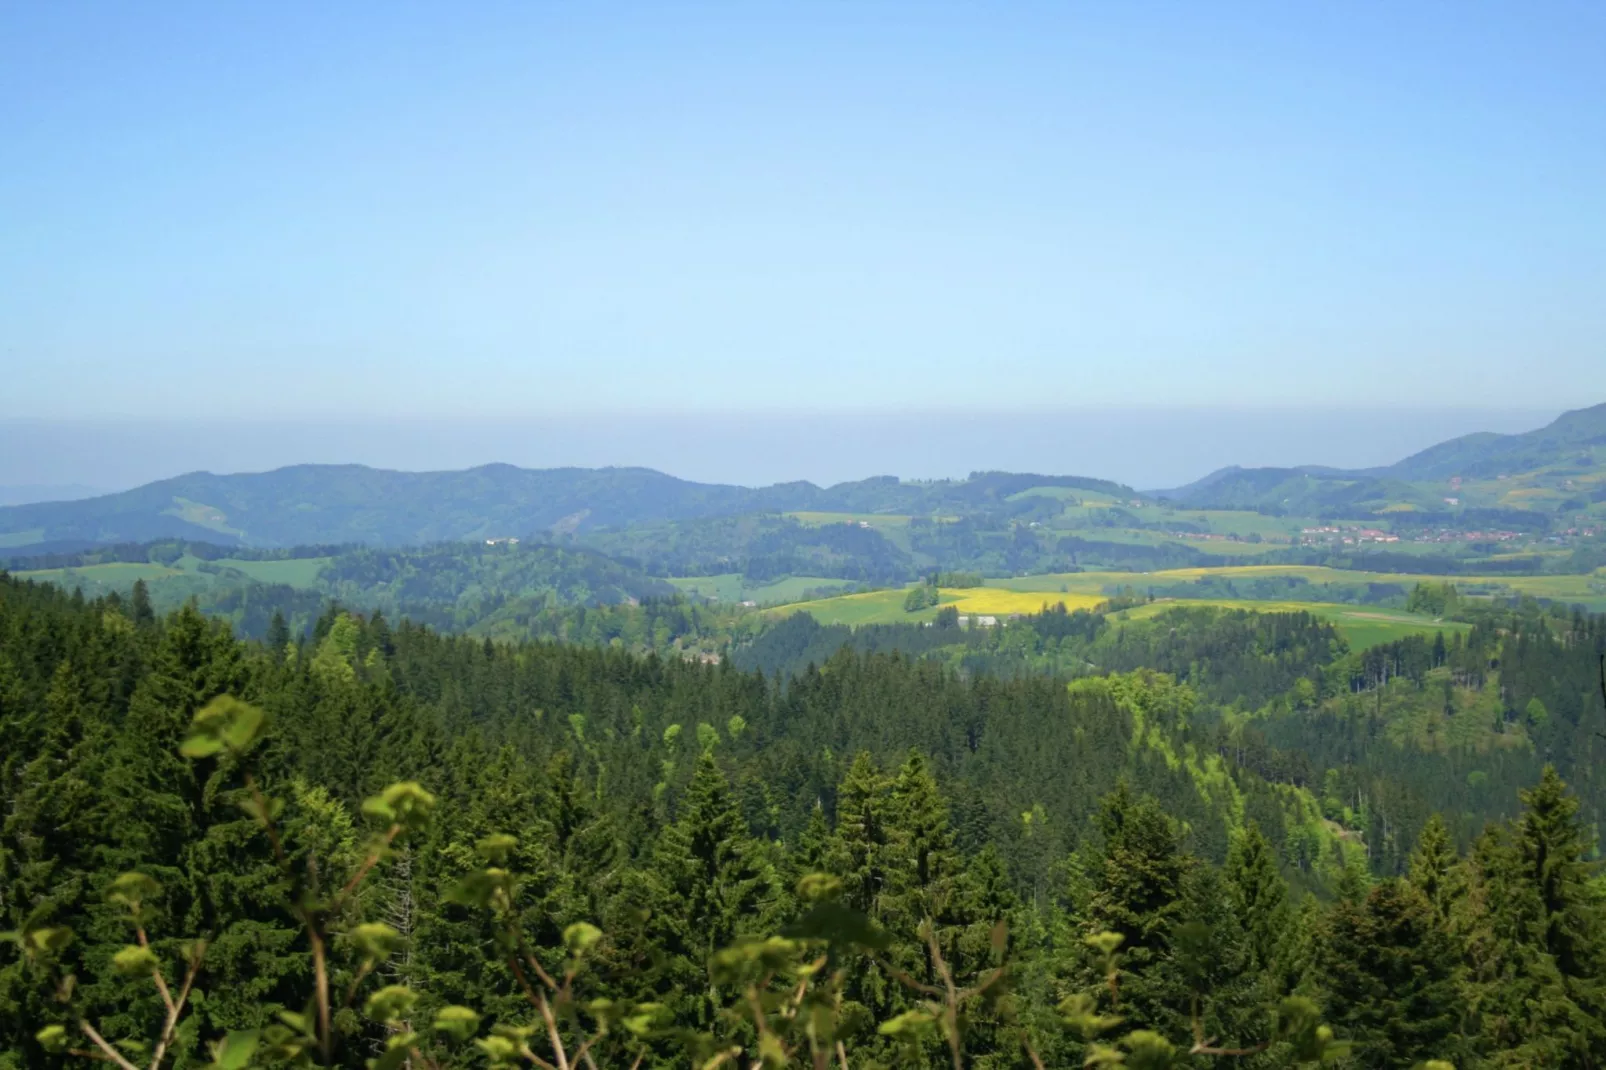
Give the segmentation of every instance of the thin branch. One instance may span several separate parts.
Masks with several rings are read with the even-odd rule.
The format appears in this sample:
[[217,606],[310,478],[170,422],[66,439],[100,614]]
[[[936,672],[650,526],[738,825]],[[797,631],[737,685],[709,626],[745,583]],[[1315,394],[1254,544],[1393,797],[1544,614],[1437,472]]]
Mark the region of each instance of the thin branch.
[[522,1045],[520,1053],[529,1060],[545,1070],[557,1070],[552,1064],[537,1055],[526,1045]]
[[554,1054],[558,1062],[558,1070],[569,1070],[569,1064],[559,1031],[548,1001],[544,997],[539,999],[537,1007],[547,1026],[549,1041],[553,1048]]
[[[746,992],[747,1001],[752,1013],[761,1043],[764,1037],[774,1035],[769,1026],[758,993],[758,986],[749,986]],[[786,1051],[784,1044],[780,1044],[787,1061],[790,1061],[790,1052]]]
[[80,1020],[79,1024],[81,1029],[85,1034],[105,1055],[109,1060],[114,1062],[125,1070],[137,1070],[139,1069],[117,1051],[86,1021]]
[[517,957],[510,955],[507,960],[509,966],[525,995],[527,1000],[533,1006],[539,1007],[539,997],[519,963]]
[[963,1070],[963,1061],[958,1030],[958,1012],[959,994],[949,969],[942,955],[936,938],[934,922],[928,916],[923,927],[933,960],[944,987],[945,1012],[947,1019],[946,1035],[951,1053],[954,1070]]
[[1269,1040],[1250,1048],[1234,1049],[1226,1049],[1214,1047],[1215,1039],[1205,1040],[1203,1026],[1199,1012],[1198,997],[1196,993],[1191,999],[1191,1023],[1194,1041],[1189,1054],[1232,1057],[1241,1057],[1257,1054],[1268,1049],[1271,1044]]
[[1046,1070],[1045,1065],[1041,1058],[1030,1043],[1029,1039],[1023,1036],[1022,1041],[1023,1047],[1036,1070]]
[[331,1063],[332,1049],[331,1021],[328,977],[325,950],[321,933],[308,917],[307,928],[313,954],[320,1029],[320,1047],[325,1065]]
[[849,1070],[849,1066],[846,1053],[845,1046],[842,1040],[838,1039],[836,1043],[836,1052],[841,1070]]
[[[158,965],[152,971],[154,981],[160,993],[167,1010],[171,1013],[174,1008],[174,1003],[162,972]],[[139,946],[144,949],[149,950],[149,942],[143,926],[136,921],[135,930]]]
[[431,1070],[440,1070],[440,1064],[422,1053],[416,1046],[409,1048],[410,1056],[418,1060],[420,1064]]
[[205,950],[205,943],[198,940],[192,950],[191,959],[177,999],[169,1004],[169,1011],[160,1041],[157,1046],[150,1065],[152,1070],[158,1070],[162,1059],[175,1034],[179,1018],[190,993],[194,980],[198,973]]
[[605,1032],[599,1032],[586,1039],[576,1053],[572,1061],[577,1065],[582,1062],[593,1070],[597,1070],[596,1064],[589,1053],[594,1044],[604,1036]]
[[513,931],[517,939],[517,945],[520,953],[540,980],[551,991],[555,993],[559,991],[561,987],[542,966],[529,948],[522,932],[522,928],[515,922],[513,926]]
[[344,1009],[351,1007],[361,982],[366,978],[373,968],[373,962],[369,959],[365,959],[360,966],[348,988],[342,1007]]
[[370,852],[358,869],[331,902],[329,908],[330,913],[336,912],[350,894],[355,891],[402,830],[401,824],[392,824],[382,838],[381,847]]
[[247,771],[243,776],[258,810],[259,821],[263,826],[273,848],[275,856],[280,865],[288,872],[289,862],[282,845],[277,829],[274,824],[265,798],[251,773]]
[[890,975],[908,988],[921,994],[941,998],[944,994],[943,989],[920,982],[896,966],[889,962],[873,956],[872,960],[886,970]]
[[546,999],[534,989],[520,965],[516,956],[509,956],[508,963],[525,994],[526,998],[540,1013],[548,1028],[549,1040],[553,1047],[555,1056],[558,1060],[558,1070],[569,1070],[567,1059],[556,1024]]

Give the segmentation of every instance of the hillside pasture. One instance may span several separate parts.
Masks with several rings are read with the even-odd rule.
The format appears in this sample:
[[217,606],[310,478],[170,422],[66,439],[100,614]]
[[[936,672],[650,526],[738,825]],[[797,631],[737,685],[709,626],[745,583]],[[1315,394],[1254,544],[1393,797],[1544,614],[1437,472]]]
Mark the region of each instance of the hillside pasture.
[[1263,613],[1306,612],[1331,622],[1353,649],[1362,649],[1413,635],[1430,636],[1439,631],[1449,633],[1470,631],[1470,626],[1395,610],[1311,602],[1260,602],[1244,600],[1184,600],[1163,599],[1116,614],[1117,619],[1141,620],[1151,618],[1173,608],[1205,605]]
[[318,575],[334,558],[324,557],[258,561],[231,559],[220,559],[214,563],[219,566],[234,569],[261,583],[286,585],[307,590],[316,586]]
[[699,577],[673,577],[667,581],[687,594],[710,598],[726,603],[735,603],[751,600],[762,606],[796,602],[806,597],[809,591],[824,588],[841,588],[849,586],[852,582],[843,579],[807,576],[794,576],[763,584],[749,584],[740,573],[728,573],[713,576]]
[[908,527],[912,517],[905,515],[809,511],[798,511],[783,514],[809,526],[823,526],[833,524],[863,524],[876,529],[887,529]]
[[167,578],[185,575],[184,569],[146,562],[110,562],[76,567],[20,571],[13,574],[18,578],[50,583],[69,589],[83,588],[86,594],[99,591],[122,590],[131,587],[138,579],[151,583]]

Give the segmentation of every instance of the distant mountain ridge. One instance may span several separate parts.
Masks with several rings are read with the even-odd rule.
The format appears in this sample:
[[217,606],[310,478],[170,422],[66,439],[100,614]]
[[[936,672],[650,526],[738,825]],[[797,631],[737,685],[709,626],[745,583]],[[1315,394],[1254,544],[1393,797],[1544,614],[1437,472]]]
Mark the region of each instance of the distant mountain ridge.
[[1291,511],[1327,511],[1346,508],[1365,509],[1381,504],[1439,509],[1447,501],[1442,494],[1413,484],[1494,479],[1572,464],[1584,471],[1598,468],[1606,459],[1606,407],[1606,403],[1564,413],[1546,427],[1518,434],[1478,432],[1439,443],[1388,466],[1351,470],[1312,465],[1283,468],[1246,468],[1230,465],[1183,487],[1149,493],[1193,507],[1251,509],[1281,504]]
[[15,552],[33,546],[75,548],[98,544],[177,538],[266,547],[322,543],[361,543],[390,546],[573,531],[738,514],[807,511],[929,514],[947,507],[974,508],[1033,487],[1064,487],[1124,498],[1136,495],[1130,487],[1100,479],[984,472],[959,481],[906,482],[887,476],[821,488],[803,481],[758,488],[688,482],[647,468],[580,468],[524,469],[503,463],[459,471],[405,472],[350,465],[299,465],[262,473],[224,475],[196,472],[103,497],[0,508],[0,547]]
[[1479,508],[1555,508],[1576,496],[1606,495],[1606,403],[1566,413],[1542,429],[1515,435],[1477,433],[1440,443],[1387,467],[1348,471],[1313,465],[1285,468],[1224,468],[1184,487],[1143,495],[1120,483],[1095,478],[981,471],[959,480],[908,482],[887,475],[823,488],[804,481],[755,488],[688,481],[642,467],[525,469],[497,463],[461,471],[406,472],[351,465],[300,465],[259,473],[224,475],[195,472],[103,497],[0,507],[0,553],[50,549],[64,552],[97,545],[175,538],[258,547],[359,543],[383,547],[588,531],[729,516],[791,512],[967,516],[1001,506],[1012,496],[1036,488],[1064,488],[1120,501],[1159,496],[1190,508],[1270,510],[1302,515],[1356,515],[1403,511],[1432,516],[1460,506],[1460,493],[1448,480],[1496,480],[1511,474],[1543,472],[1543,479],[1499,484],[1503,497],[1483,490]]

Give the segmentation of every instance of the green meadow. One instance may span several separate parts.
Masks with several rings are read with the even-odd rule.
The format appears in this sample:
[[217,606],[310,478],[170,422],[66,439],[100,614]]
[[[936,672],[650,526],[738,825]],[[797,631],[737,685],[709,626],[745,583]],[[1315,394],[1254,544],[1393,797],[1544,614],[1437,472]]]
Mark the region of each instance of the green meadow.
[[1187,606],[1205,605],[1262,612],[1307,612],[1331,622],[1349,643],[1352,649],[1361,649],[1413,635],[1430,635],[1440,631],[1448,633],[1469,631],[1471,626],[1390,609],[1311,602],[1261,602],[1245,600],[1180,600],[1164,599],[1115,614],[1119,618],[1137,620],[1151,618],[1170,609]]
[[68,568],[19,571],[13,574],[18,578],[51,583],[68,588],[84,586],[88,595],[90,587],[107,590],[131,587],[138,580],[145,580],[148,584],[168,578],[185,575],[185,569],[152,563],[134,563],[116,562]]
[[[129,590],[136,581],[144,580],[159,601],[168,602],[185,597],[216,582],[219,577],[201,567],[207,563],[187,554],[169,565],[144,562],[114,562],[57,569],[26,570],[15,573],[18,578],[53,583],[68,589],[80,589],[90,597]],[[287,560],[254,561],[224,558],[211,563],[220,569],[235,570],[259,582],[309,589],[315,586],[318,574],[332,559],[327,557]]]
[[669,578],[669,582],[685,593],[714,598],[721,602],[732,603],[751,600],[761,605],[799,602],[812,590],[822,588],[844,588],[850,585],[850,581],[819,577],[795,576],[768,583],[749,585],[740,574],[731,573],[712,576]]

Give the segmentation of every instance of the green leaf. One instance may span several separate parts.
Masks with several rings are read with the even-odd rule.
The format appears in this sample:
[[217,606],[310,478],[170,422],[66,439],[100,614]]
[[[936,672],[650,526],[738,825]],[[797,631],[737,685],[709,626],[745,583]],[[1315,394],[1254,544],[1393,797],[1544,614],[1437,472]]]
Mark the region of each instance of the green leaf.
[[1086,937],[1084,943],[1089,947],[1100,952],[1106,956],[1114,954],[1124,941],[1124,937],[1121,933],[1105,931]]
[[578,958],[593,948],[600,940],[603,934],[597,927],[586,922],[577,922],[565,928],[563,935],[564,944],[571,955]]
[[435,1031],[447,1034],[462,1043],[478,1031],[481,1018],[480,1014],[469,1007],[453,1005],[441,1008],[437,1013],[433,1025]]
[[1183,1056],[1166,1038],[1152,1031],[1138,1029],[1122,1039],[1121,1043],[1129,1052],[1124,1064],[1131,1070],[1166,1070],[1179,1065]]
[[493,1067],[517,1065],[519,1053],[518,1045],[512,1040],[502,1036],[495,1035],[476,1039],[475,1044],[482,1050]]
[[220,1070],[242,1070],[247,1066],[257,1049],[260,1039],[260,1030],[232,1031],[220,1042],[213,1047],[214,1055],[213,1066]]
[[256,740],[266,721],[266,714],[257,707],[241,702],[230,700],[232,717],[222,731],[223,742],[230,749],[237,752],[244,752]]
[[67,1050],[68,1042],[67,1028],[59,1024],[52,1024],[44,1027],[35,1033],[35,1040],[48,1052],[54,1054],[62,1054]]
[[60,953],[71,941],[73,937],[71,929],[64,927],[48,927],[30,931],[26,935],[28,942],[36,952],[48,954]]
[[506,870],[493,868],[472,873],[466,876],[447,892],[446,900],[462,905],[483,908],[489,906],[497,891],[506,887],[510,879],[510,875]]
[[399,946],[402,940],[401,934],[387,924],[380,922],[371,922],[356,926],[346,934],[347,939],[367,958],[376,960],[386,958]]
[[759,1037],[759,1055],[764,1067],[777,1069],[785,1066],[787,1061],[787,1054],[784,1046],[776,1035],[770,1032],[766,1032]]
[[369,997],[365,1007],[366,1012],[371,1019],[383,1023],[395,1023],[406,1017],[416,1002],[417,996],[407,987],[399,985],[391,985],[378,990]]
[[279,1020],[299,1034],[309,1039],[316,1039],[312,1027],[311,1020],[308,1015],[287,1011],[281,1011],[278,1015]]
[[392,784],[378,795],[365,800],[362,807],[363,813],[390,823],[401,825],[406,830],[416,830],[425,826],[436,803],[435,797],[416,782],[409,781]]
[[934,1033],[936,1025],[934,1017],[927,1011],[915,1009],[898,1015],[880,1024],[877,1031],[882,1035],[910,1039],[919,1039]]
[[810,873],[799,879],[796,889],[799,898],[809,903],[838,899],[842,890],[842,881],[833,875],[822,873]]
[[476,851],[486,862],[496,865],[505,865],[509,854],[517,847],[518,841],[516,837],[506,834],[492,834],[479,840],[476,845]]
[[367,1064],[369,1070],[396,1070],[407,1062],[411,1054],[411,1050],[417,1039],[416,1034],[411,1032],[401,1032],[388,1037],[386,1049],[378,1059],[369,1060]]
[[180,743],[179,752],[181,756],[189,759],[196,760],[212,756],[222,750],[223,742],[220,736],[214,733],[199,732],[192,729],[191,733]]
[[149,948],[136,945],[126,945],[112,957],[112,965],[117,972],[125,976],[135,976],[150,973],[158,967],[158,958]]
[[1098,1013],[1096,996],[1086,992],[1072,994],[1059,1004],[1058,1009],[1066,1025],[1084,1040],[1089,1041],[1121,1024],[1124,1019],[1118,1016],[1105,1016]]
[[262,710],[228,695],[219,695],[196,713],[186,736],[179,749],[181,755],[193,759],[209,757],[226,748],[233,753],[244,753],[257,741],[266,722],[266,716]]
[[124,905],[137,912],[143,903],[159,896],[162,890],[160,885],[152,878],[139,872],[124,872],[113,880],[106,893],[108,901]]

